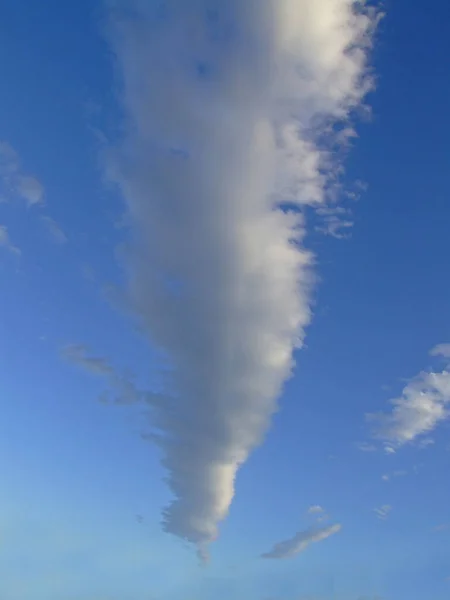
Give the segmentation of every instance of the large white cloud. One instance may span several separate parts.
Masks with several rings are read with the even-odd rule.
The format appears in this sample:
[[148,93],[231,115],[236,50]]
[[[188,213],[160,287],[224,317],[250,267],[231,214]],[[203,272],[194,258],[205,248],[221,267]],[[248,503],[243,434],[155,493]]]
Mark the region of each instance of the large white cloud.
[[162,449],[174,502],[164,511],[164,529],[197,545],[201,554],[218,534],[218,524],[226,517],[233,497],[237,470],[266,433],[283,384],[292,372],[294,348],[301,346],[311,316],[310,301],[312,255],[304,248],[305,220],[300,210],[282,211],[279,202],[322,207],[333,198],[339,151],[354,134],[348,119],[371,85],[365,59],[376,17],[360,2],[345,0],[173,0],[161,3],[136,0],[110,1],[109,39],[115,52],[122,81],[122,100],[126,115],[124,141],[108,164],[109,176],[120,185],[133,226],[127,269],[131,303],[154,344],[165,351],[173,367],[172,388],[153,402],[152,422]]

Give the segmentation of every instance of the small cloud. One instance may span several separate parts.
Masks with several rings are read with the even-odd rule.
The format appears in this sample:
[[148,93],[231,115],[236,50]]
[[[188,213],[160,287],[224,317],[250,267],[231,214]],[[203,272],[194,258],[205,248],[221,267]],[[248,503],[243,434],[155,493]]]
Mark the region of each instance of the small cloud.
[[394,478],[406,476],[408,471],[404,470],[398,470],[388,474],[383,474],[381,478],[382,480],[386,482]]
[[[425,434],[429,434],[442,422],[450,416],[450,411],[448,407],[450,400],[450,371],[444,370],[440,372],[422,372],[407,383],[400,396],[389,401],[392,408],[389,412],[384,412],[366,415],[366,418],[374,424],[373,437],[382,441],[385,445],[385,451],[392,453],[399,447],[407,443],[411,443],[421,439]],[[421,443],[428,445],[433,442],[423,440]]]
[[19,248],[11,243],[8,230],[5,225],[0,225],[0,246],[7,249],[10,252],[20,257],[21,253]]
[[393,508],[389,505],[384,505],[382,506],[374,509],[374,511],[378,518],[382,520],[386,520],[388,516],[392,509]]
[[450,358],[450,343],[442,343],[435,346],[435,347],[430,350],[430,355],[433,356],[438,356],[446,358]]
[[22,172],[19,155],[8,142],[0,141],[0,178],[3,188],[2,201],[7,201],[14,197],[22,198],[30,206],[44,203],[44,188],[40,181],[35,177]]
[[357,447],[360,451],[365,452],[374,452],[378,449],[377,448],[374,444],[371,444],[367,442],[361,442],[357,444]]
[[0,174],[4,177],[8,177],[16,173],[19,169],[19,159],[17,154],[10,144],[8,142],[0,141]]
[[55,220],[48,216],[42,216],[41,221],[46,228],[48,232],[55,242],[59,244],[63,244],[67,242],[67,237],[64,232]]
[[29,207],[30,206],[39,204],[43,204],[44,189],[42,185],[35,177],[21,175],[17,180],[16,188],[17,192],[21,197],[25,199]]
[[393,447],[389,445],[385,445],[384,450],[385,453],[388,454],[395,454],[396,452],[396,451]]
[[341,530],[341,524],[335,524],[330,526],[321,528],[313,528],[297,533],[293,538],[275,544],[273,548],[269,552],[262,555],[263,558],[278,559],[283,559],[292,557],[299,553],[303,552],[310,544],[321,541],[337,533]]
[[307,514],[321,514],[325,512],[324,508],[322,506],[318,505],[314,505],[310,506],[307,512],[309,513]]

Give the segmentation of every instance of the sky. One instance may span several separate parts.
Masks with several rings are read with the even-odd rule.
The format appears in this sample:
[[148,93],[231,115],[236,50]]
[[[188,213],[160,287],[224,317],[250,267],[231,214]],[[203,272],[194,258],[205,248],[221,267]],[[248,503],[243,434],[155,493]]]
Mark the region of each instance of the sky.
[[160,600],[445,600],[450,594],[450,438],[450,319],[448,157],[450,81],[447,75],[449,3],[437,0],[432,8],[418,0],[355,3],[351,0],[50,0],[4,0],[0,4],[0,258],[0,470],[0,598],[7,600]]

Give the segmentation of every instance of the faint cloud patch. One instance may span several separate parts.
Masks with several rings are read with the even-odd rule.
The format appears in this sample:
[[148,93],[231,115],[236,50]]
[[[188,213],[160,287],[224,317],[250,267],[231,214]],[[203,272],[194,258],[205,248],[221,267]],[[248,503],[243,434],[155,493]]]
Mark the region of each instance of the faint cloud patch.
[[370,452],[375,452],[377,451],[377,447],[373,444],[366,442],[359,442],[358,444],[357,442],[357,447],[360,451],[369,453]]
[[11,243],[9,235],[8,228],[4,225],[0,225],[0,246],[4,248],[13,254],[17,256],[21,256],[21,251],[18,247]]
[[39,219],[46,229],[48,233],[55,243],[60,244],[65,244],[68,240],[67,236],[62,229],[55,220],[48,216],[43,216]]
[[377,517],[381,520],[386,520],[392,510],[392,506],[386,504],[378,508],[375,508],[374,511]]
[[388,474],[383,474],[381,478],[383,481],[387,482],[395,478],[406,476],[409,473],[405,470],[398,470]]
[[65,359],[92,374],[104,378],[109,388],[100,395],[99,400],[103,403],[109,403],[127,405],[137,403],[145,400],[146,394],[137,388],[130,374],[117,372],[108,360],[102,357],[94,356],[90,354],[86,346],[79,344],[71,344],[65,346],[62,351],[62,355]]
[[22,171],[20,159],[17,153],[14,149],[8,142],[2,141],[0,144],[0,177],[2,186],[2,198],[5,202],[12,198],[19,198],[23,200],[30,206],[44,203],[44,187],[36,177],[27,174]]

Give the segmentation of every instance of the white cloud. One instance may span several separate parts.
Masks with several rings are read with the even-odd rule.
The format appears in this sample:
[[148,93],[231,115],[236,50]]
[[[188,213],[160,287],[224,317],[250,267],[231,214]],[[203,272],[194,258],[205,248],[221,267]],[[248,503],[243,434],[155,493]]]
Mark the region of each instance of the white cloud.
[[[233,0],[219,4],[210,0],[173,0],[166,20],[158,18],[152,3],[130,0],[122,12],[120,1],[112,3],[109,35],[123,80],[123,100],[129,128],[122,146],[108,164],[108,176],[122,188],[134,236],[127,266],[131,304],[154,344],[164,350],[172,361],[174,378],[166,399],[155,403],[153,426],[158,432],[174,501],[164,512],[164,527],[168,531],[197,545],[201,552],[218,536],[218,525],[226,516],[234,495],[236,472],[267,431],[285,380],[292,374],[294,348],[301,346],[311,316],[310,301],[312,255],[302,247],[306,224],[299,210],[287,212],[280,209],[279,202],[322,207],[334,193],[338,172],[337,144],[347,145],[349,139],[333,129],[335,121],[350,130],[349,118],[371,86],[365,59],[376,17],[358,1],[346,0]],[[238,24],[236,37],[229,35],[229,24]]]
[[54,241],[59,244],[63,244],[67,242],[67,236],[55,220],[48,216],[42,216],[41,221]]
[[117,404],[132,404],[146,400],[146,395],[138,389],[133,381],[131,376],[116,371],[109,361],[102,357],[91,356],[85,345],[77,344],[72,344],[64,346],[62,353],[64,358],[82,368],[90,373],[104,378],[109,389],[101,394],[100,399],[103,402],[111,402]]
[[389,515],[390,511],[391,513],[392,507],[389,505],[384,505],[382,506],[374,509],[374,511],[377,517],[381,520],[386,520]]
[[307,512],[309,513],[307,514],[321,514],[325,512],[324,508],[322,506],[318,505],[314,505],[310,506]]
[[430,356],[440,356],[446,358],[450,358],[450,344],[448,343],[437,344],[430,352]]
[[373,437],[383,441],[390,452],[394,452],[395,448],[409,442],[412,442],[435,429],[437,425],[449,417],[448,405],[450,401],[450,373],[445,370],[441,372],[422,372],[405,386],[400,397],[393,399],[389,401],[393,408],[390,412],[370,414],[366,416],[374,424]]
[[29,206],[43,204],[44,200],[44,188],[40,181],[35,177],[22,172],[19,156],[9,143],[2,141],[0,144],[0,176],[4,192],[2,196],[6,201],[11,197],[18,197],[24,200]]
[[262,555],[263,558],[278,559],[290,558],[303,551],[312,543],[321,541],[340,531],[342,526],[339,524],[335,524],[330,526],[321,528],[312,528],[298,533],[291,539],[277,543],[274,546],[269,552]]
[[10,252],[17,255],[22,254],[19,248],[11,243],[8,230],[5,225],[0,225],[0,246],[6,248]]

